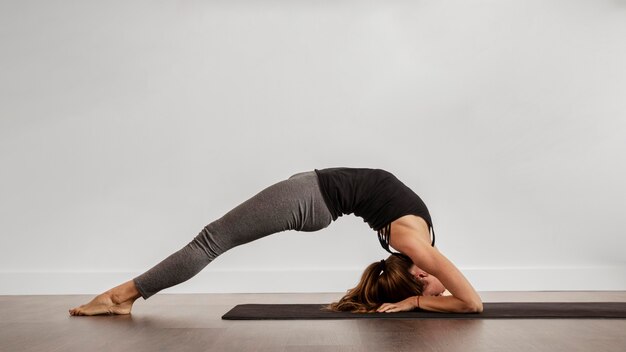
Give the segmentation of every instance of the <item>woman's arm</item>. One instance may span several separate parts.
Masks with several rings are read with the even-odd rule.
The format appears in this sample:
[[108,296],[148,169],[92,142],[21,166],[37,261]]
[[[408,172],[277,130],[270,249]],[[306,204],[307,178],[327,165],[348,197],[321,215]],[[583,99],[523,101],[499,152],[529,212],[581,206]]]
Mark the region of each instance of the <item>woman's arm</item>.
[[460,312],[464,313],[477,312],[482,312],[483,308],[482,301],[480,297],[469,282],[454,264],[435,248],[430,245],[425,239],[420,237],[415,229],[404,226],[398,226],[392,233],[390,237],[390,246],[399,251],[409,256],[415,264],[415,265],[438,278],[439,280],[450,293],[450,296],[421,296],[419,299],[420,308],[431,311],[446,312]]

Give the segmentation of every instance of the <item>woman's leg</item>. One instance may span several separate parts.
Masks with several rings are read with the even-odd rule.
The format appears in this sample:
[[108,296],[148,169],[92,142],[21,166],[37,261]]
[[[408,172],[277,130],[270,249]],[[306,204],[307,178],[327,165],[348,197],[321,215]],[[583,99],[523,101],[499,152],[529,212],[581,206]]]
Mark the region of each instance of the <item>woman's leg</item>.
[[305,231],[317,231],[330,225],[332,217],[322,197],[317,177],[313,170],[296,174],[265,189],[233,209],[220,218],[205,226],[202,230],[191,242],[144,273],[108,292],[117,297],[117,301],[135,300],[140,296],[146,299],[164,289],[181,283],[194,276],[219,255],[236,246],[256,240],[271,234],[288,230]]

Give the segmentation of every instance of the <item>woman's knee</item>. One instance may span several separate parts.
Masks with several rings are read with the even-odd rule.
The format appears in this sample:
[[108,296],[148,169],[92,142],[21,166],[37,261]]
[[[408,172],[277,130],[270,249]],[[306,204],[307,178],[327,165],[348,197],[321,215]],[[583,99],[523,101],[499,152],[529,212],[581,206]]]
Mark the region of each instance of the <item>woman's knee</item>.
[[217,234],[215,230],[211,229],[211,223],[203,228],[200,232],[194,239],[192,243],[200,247],[212,261],[214,259],[229,249],[229,247],[219,242]]

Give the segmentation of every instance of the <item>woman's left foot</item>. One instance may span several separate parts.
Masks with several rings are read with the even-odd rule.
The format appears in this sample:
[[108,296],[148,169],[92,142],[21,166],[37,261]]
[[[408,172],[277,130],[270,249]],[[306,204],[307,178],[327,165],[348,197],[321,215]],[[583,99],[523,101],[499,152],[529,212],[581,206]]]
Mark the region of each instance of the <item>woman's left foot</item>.
[[117,315],[130,314],[134,300],[131,299],[120,303],[114,303],[112,296],[110,293],[105,292],[97,296],[88,303],[69,310],[70,315],[100,315],[104,314],[113,315]]

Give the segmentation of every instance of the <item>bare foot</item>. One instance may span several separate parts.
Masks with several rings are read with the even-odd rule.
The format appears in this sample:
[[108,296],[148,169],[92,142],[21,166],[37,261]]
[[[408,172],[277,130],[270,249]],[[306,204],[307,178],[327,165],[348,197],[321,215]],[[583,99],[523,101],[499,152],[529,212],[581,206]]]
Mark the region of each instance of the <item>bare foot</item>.
[[135,299],[132,298],[120,303],[114,303],[112,293],[106,292],[97,296],[88,303],[69,310],[70,315],[103,315],[101,314],[113,315],[130,314]]
[[134,301],[141,296],[133,280],[129,280],[95,297],[93,300],[86,304],[69,310],[70,315],[78,315],[123,314],[130,314]]

